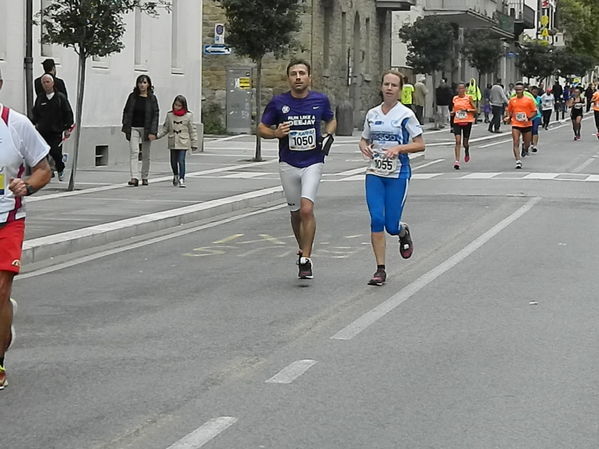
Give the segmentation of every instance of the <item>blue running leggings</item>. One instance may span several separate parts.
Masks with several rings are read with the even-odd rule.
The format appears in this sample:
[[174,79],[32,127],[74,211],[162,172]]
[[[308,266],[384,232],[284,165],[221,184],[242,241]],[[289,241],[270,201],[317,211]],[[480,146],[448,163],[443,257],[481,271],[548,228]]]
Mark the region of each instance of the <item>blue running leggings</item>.
[[400,231],[400,221],[403,209],[407,196],[409,179],[386,178],[367,173],[365,183],[366,199],[371,219],[371,232],[382,232],[386,229],[389,234],[394,235],[398,235]]

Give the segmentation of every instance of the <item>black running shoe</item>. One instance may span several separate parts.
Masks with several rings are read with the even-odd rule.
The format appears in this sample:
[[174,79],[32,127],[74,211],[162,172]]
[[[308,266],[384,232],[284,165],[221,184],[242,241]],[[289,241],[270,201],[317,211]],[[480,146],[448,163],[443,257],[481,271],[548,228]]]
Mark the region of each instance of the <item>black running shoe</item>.
[[298,279],[313,279],[313,265],[311,259],[307,257],[300,257],[299,264],[299,268]]
[[384,269],[377,269],[373,276],[368,283],[368,285],[381,286],[385,283],[386,279],[386,273]]
[[404,237],[399,236],[399,251],[402,258],[406,259],[410,258],[413,252],[413,243],[411,237],[410,231],[408,225],[402,222],[402,226],[405,231]]

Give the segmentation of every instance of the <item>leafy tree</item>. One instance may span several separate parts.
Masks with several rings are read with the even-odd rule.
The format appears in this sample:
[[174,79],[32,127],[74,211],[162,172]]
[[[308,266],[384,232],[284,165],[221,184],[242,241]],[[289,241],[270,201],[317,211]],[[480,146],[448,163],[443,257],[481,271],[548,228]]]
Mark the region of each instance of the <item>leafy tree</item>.
[[137,8],[155,17],[159,12],[159,8],[169,9],[171,3],[167,0],[146,1],[142,0],[69,0],[52,2],[40,12],[44,41],[68,47],[72,47],[78,56],[78,74],[75,127],[75,137],[72,169],[68,187],[69,192],[74,189],[80,140],[81,121],[84,96],[86,69],[86,62],[89,57],[102,57],[121,51],[124,46],[121,40],[125,30],[123,15],[132,11]]
[[[433,88],[436,88],[436,72],[444,69],[447,58],[452,54],[454,42],[454,29],[452,25],[433,16],[420,17],[412,24],[407,24],[401,27],[399,31],[399,36],[407,45],[408,53],[407,58],[407,62],[417,73],[430,74],[432,77]],[[436,110],[436,95],[433,95],[433,109]]]
[[[298,45],[293,35],[300,29],[300,15],[302,8],[297,0],[220,0],[228,22],[227,31],[227,42],[235,51],[238,55],[248,57],[256,64],[256,127],[260,121],[261,115],[262,62],[265,55],[271,52],[280,58]],[[254,160],[261,161],[261,139],[256,132],[256,150]]]
[[531,41],[520,47],[519,54],[519,58],[517,64],[523,76],[530,78],[533,77],[541,79],[541,80],[553,74],[554,70],[554,57],[553,55],[554,47],[538,41]]
[[557,15],[558,27],[564,31],[567,46],[571,47],[576,53],[590,55],[599,61],[599,27],[596,26],[596,18],[599,13],[599,3],[595,0],[560,0],[557,10]]
[[553,65],[555,70],[555,74],[565,78],[569,76],[583,76],[594,67],[594,58],[588,55],[575,53],[575,51],[568,47],[563,47],[555,50],[554,53],[554,61]]
[[500,40],[495,34],[488,30],[480,29],[474,29],[472,30],[467,30],[464,36],[464,43],[461,52],[471,64],[479,73],[479,77],[484,74],[497,72],[499,61],[502,55],[502,45]]

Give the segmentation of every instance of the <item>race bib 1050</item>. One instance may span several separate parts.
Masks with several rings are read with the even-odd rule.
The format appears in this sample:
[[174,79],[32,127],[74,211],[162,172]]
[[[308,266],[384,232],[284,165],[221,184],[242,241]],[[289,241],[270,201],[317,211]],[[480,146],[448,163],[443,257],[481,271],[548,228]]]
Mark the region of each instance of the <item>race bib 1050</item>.
[[312,150],[316,148],[316,131],[313,127],[309,129],[301,130],[291,130],[289,134],[289,149],[293,151],[307,151]]

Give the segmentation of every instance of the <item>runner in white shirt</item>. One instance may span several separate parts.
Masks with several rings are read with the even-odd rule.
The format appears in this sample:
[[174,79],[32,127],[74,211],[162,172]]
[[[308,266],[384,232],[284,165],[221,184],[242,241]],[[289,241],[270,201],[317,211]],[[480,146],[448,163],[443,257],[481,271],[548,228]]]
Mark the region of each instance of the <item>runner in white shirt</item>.
[[[5,354],[13,340],[14,332],[12,325],[13,316],[16,311],[16,302],[10,298],[14,276],[20,271],[22,246],[25,226],[25,209],[22,197],[35,193],[50,181],[51,173],[46,157],[50,148],[26,117],[0,104],[0,301],[0,390],[4,389],[7,384],[5,365]],[[26,164],[32,168],[32,173],[27,179],[23,179]],[[0,89],[3,82],[0,75]]]
[[368,285],[383,285],[386,280],[385,253],[386,245],[385,228],[390,235],[399,236],[399,251],[402,257],[406,259],[412,256],[413,245],[408,225],[400,222],[403,209],[406,199],[411,172],[409,153],[424,151],[425,145],[422,136],[422,128],[411,109],[398,102],[398,95],[402,88],[402,73],[394,71],[388,71],[383,74],[381,90],[384,100],[382,104],[368,111],[364,124],[364,128],[359,145],[362,154],[370,160],[366,173],[366,199],[371,218],[371,240],[376,261],[377,269]]

